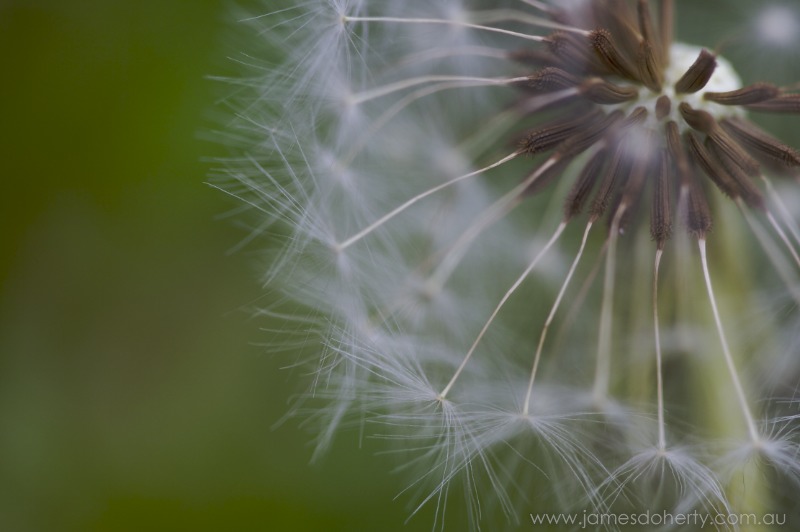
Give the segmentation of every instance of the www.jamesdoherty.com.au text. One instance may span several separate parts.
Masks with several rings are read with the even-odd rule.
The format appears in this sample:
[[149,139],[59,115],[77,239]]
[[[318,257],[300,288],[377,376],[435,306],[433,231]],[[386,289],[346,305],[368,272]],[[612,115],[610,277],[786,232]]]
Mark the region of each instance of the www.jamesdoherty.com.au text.
[[597,513],[587,512],[571,514],[529,514],[533,525],[570,525],[582,528],[601,526],[694,526],[702,529],[706,527],[760,525],[765,526],[782,526],[787,524],[787,518],[785,514],[728,514],[724,513],[712,514],[694,511],[690,513],[648,512],[639,513]]

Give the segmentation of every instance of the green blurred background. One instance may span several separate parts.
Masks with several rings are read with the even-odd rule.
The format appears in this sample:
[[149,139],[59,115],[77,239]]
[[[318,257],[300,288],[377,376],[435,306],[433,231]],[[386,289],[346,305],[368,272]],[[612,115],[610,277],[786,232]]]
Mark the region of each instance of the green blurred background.
[[[286,362],[253,345],[265,335],[241,308],[261,294],[247,253],[226,254],[244,234],[219,217],[233,206],[223,194],[204,184],[210,165],[202,161],[222,152],[219,146],[199,139],[218,124],[213,118],[217,100],[231,90],[207,76],[233,73],[233,6],[225,1],[0,0],[0,243],[0,531],[281,530],[405,530],[406,505],[391,501],[403,484],[387,473],[389,462],[345,435],[330,455],[311,466],[310,436],[291,422],[275,429],[298,378],[278,368]],[[430,521],[424,516],[417,523],[427,530]]]
[[[261,294],[247,253],[227,254],[244,234],[220,216],[233,206],[223,194],[203,184],[211,165],[202,161],[222,153],[221,147],[200,138],[219,124],[212,118],[228,88],[206,76],[233,74],[233,5],[221,0],[0,0],[0,244],[0,531],[278,530],[351,531],[430,530],[430,508],[406,525],[407,499],[393,500],[407,479],[389,474],[393,460],[377,455],[369,440],[359,446],[356,435],[342,435],[329,455],[311,466],[310,437],[292,421],[275,429],[295,388],[296,375],[277,369],[286,362],[255,346],[265,335],[242,308]],[[693,28],[701,42],[711,22],[697,18]],[[727,9],[717,24],[738,14]]]

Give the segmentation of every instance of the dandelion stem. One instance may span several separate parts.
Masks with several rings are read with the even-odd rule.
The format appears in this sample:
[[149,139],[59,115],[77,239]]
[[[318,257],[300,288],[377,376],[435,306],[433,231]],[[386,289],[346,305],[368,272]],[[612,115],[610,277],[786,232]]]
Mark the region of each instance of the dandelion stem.
[[593,222],[591,221],[587,223],[579,250],[571,266],[551,309],[547,319],[543,327],[535,355],[522,413],[526,417],[529,413],[530,403],[535,379],[548,330],[559,307],[570,281],[573,276],[583,254]]
[[698,240],[704,277],[709,299],[711,305],[716,327],[722,347],[727,367],[751,438],[754,443],[758,443],[760,439],[753,416],[747,403],[745,393],[739,378],[737,370],[724,332],[712,286],[708,265],[706,247],[706,240],[702,238]]
[[611,346],[613,301],[615,278],[617,241],[619,234],[620,221],[626,209],[626,205],[622,204],[618,209],[614,217],[610,231],[604,276],[603,295],[601,310],[596,371],[593,394],[595,400],[598,404],[603,402],[608,395],[611,367]]
[[658,307],[658,291],[659,269],[661,260],[663,253],[663,249],[658,249],[656,252],[654,268],[653,295],[653,307],[655,338],[656,356],[657,401],[658,415],[658,449],[662,451],[666,449],[664,410],[663,385],[662,360]]
[[444,399],[466,366],[467,363],[473,354],[477,346],[504,305],[511,296],[528,276],[538,263],[546,254],[559,238],[566,227],[566,222],[561,222],[547,244],[542,248],[522,274],[518,278],[505,294],[492,313],[449,382],[439,395],[440,399]]
[[335,246],[335,251],[340,252],[371,233],[378,228],[419,201],[459,182],[486,172],[502,165],[512,160],[521,154],[518,150],[490,165],[475,171],[459,176],[415,196],[377,220],[362,230]]

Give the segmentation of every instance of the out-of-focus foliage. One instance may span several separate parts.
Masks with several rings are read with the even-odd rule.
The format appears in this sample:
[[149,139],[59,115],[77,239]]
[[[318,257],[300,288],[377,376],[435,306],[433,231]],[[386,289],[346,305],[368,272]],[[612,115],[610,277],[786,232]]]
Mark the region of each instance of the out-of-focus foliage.
[[232,4],[217,0],[182,2],[107,0],[6,0],[0,3],[0,243],[0,531],[280,530],[400,530],[407,509],[391,500],[399,488],[388,478],[369,474],[377,459],[367,443],[361,451],[350,441],[323,462],[309,467],[309,436],[292,423],[273,429],[287,409],[290,373],[277,370],[292,360],[275,358],[255,344],[265,335],[241,308],[261,295],[247,253],[225,254],[244,234],[221,216],[235,205],[204,182],[210,166],[202,161],[223,149],[200,138],[219,125],[224,108],[214,102],[231,90],[206,76],[234,73],[235,25]]

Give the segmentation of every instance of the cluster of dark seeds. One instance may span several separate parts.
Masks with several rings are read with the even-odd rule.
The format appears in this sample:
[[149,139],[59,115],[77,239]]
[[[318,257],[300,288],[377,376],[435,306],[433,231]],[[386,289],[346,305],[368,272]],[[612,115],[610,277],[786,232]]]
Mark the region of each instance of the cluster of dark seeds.
[[[514,52],[513,59],[536,68],[525,88],[535,96],[563,91],[570,97],[558,100],[560,117],[531,131],[521,143],[521,152],[531,155],[549,152],[551,164],[529,190],[534,193],[558,176],[578,155],[592,148],[592,152],[566,199],[565,217],[568,221],[586,209],[593,222],[609,212],[623,230],[649,187],[651,232],[660,249],[670,237],[677,203],[688,232],[703,239],[713,225],[704,176],[731,199],[758,211],[766,209],[762,192],[755,182],[765,166],[777,171],[800,167],[800,154],[744,118],[744,111],[719,119],[704,109],[694,108],[682,98],[703,91],[717,68],[717,55],[704,49],[686,72],[668,87],[665,74],[670,63],[674,12],[673,0],[657,1],[653,10],[649,0],[595,0],[569,10],[550,7],[546,13],[557,23],[587,31],[558,31],[546,38],[546,48]],[[702,100],[720,106],[736,106],[749,111],[780,113],[800,113],[800,94],[763,82],[728,92],[702,92]],[[657,102],[650,110],[639,102],[644,98]]]

